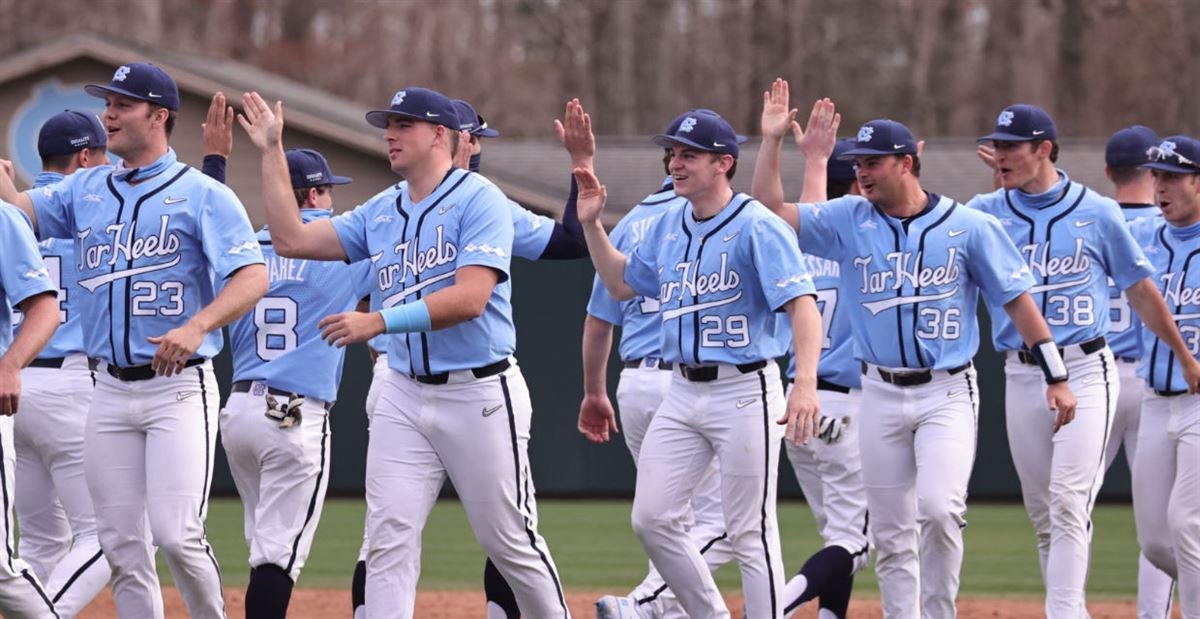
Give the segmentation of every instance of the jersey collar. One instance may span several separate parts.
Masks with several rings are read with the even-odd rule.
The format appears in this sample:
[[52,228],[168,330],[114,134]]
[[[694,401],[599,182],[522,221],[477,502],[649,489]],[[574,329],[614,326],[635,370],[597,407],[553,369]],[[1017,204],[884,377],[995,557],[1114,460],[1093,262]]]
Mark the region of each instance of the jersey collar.
[[712,217],[702,221],[697,221],[693,215],[691,202],[686,200],[683,212],[684,225],[689,232],[696,233],[701,233],[721,227],[743,210],[744,204],[750,201],[752,197],[740,192],[734,192],[731,199],[722,210]]

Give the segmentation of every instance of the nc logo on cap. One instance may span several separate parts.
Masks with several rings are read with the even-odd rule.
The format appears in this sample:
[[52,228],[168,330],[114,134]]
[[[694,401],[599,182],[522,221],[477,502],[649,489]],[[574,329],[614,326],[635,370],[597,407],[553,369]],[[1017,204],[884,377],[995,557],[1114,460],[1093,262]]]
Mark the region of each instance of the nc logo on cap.
[[682,122],[678,131],[679,133],[687,132],[691,132],[694,128],[697,122],[697,119],[693,117],[688,117]]
[[1176,156],[1176,151],[1177,145],[1174,141],[1165,140],[1158,146],[1162,157],[1169,157]]
[[400,105],[403,101],[406,95],[406,91],[401,90],[396,93],[391,101],[391,106],[396,106]]
[[116,71],[112,79],[113,82],[119,82],[124,81],[130,72],[129,66],[120,66]]
[[997,120],[997,126],[1011,126],[1014,119],[1014,115],[1012,111],[1004,110],[1000,114]]
[[857,135],[857,142],[869,142],[871,139],[874,131],[873,127],[867,126],[862,126]]

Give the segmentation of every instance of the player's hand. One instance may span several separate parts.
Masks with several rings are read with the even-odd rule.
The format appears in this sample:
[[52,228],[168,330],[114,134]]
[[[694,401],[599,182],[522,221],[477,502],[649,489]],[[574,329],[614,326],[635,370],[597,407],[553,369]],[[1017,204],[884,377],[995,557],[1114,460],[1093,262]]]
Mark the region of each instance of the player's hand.
[[570,156],[573,168],[591,168],[596,148],[595,138],[592,129],[590,116],[585,111],[577,98],[567,102],[562,120],[555,119],[555,128],[559,139]]
[[379,312],[371,312],[367,313],[352,311],[326,316],[320,320],[318,326],[321,330],[321,337],[327,344],[341,348],[348,344],[365,342],[376,336],[384,333],[387,329],[382,316]]
[[1066,381],[1047,385],[1046,394],[1047,405],[1050,411],[1055,414],[1054,433],[1071,422],[1075,416],[1077,400]]
[[202,123],[204,152],[205,155],[215,154],[227,158],[231,155],[233,140],[233,128],[234,112],[232,107],[226,104],[226,96],[219,90],[212,98],[207,114],[206,121]]
[[1188,361],[1182,368],[1185,380],[1188,385],[1188,392],[1192,394],[1200,392],[1200,363],[1193,358],[1189,358]]
[[776,78],[772,84],[770,90],[763,92],[763,110],[761,118],[761,129],[763,137],[777,140],[781,140],[792,126],[799,110],[789,108],[789,83],[781,78]]
[[778,424],[787,425],[784,438],[795,445],[808,444],[817,433],[817,425],[820,418],[820,409],[815,384],[803,386],[796,382],[788,398],[784,417],[777,420]]
[[465,170],[469,170],[473,147],[471,140],[471,135],[469,131],[462,130],[458,132],[459,136],[456,150],[454,154],[452,165],[457,168]]
[[585,395],[581,403],[577,427],[580,432],[590,441],[597,443],[603,443],[608,441],[610,437],[610,430],[615,433],[619,433],[615,413],[607,394],[599,394],[597,395]]
[[849,426],[851,422],[851,417],[847,416],[841,417],[834,417],[821,415],[819,420],[817,433],[816,437],[829,445],[833,445],[840,441],[845,431]]
[[998,189],[1002,184],[1000,169],[996,161],[995,154],[995,150],[993,146],[985,144],[980,144],[977,148],[976,153],[979,159],[992,170],[993,182],[993,186]]
[[607,199],[606,187],[600,184],[598,179],[590,169],[584,168],[576,168],[572,171],[578,184],[577,207],[577,212],[580,223],[589,224],[597,222]]
[[21,388],[20,368],[0,357],[0,415],[11,416],[17,413]]
[[805,157],[806,161],[821,160],[828,160],[832,153],[837,140],[837,131],[840,125],[841,117],[836,111],[834,103],[828,98],[818,100],[814,103],[806,128],[802,129],[796,121],[791,121],[791,126],[796,143]]
[[276,102],[273,110],[257,92],[246,92],[243,97],[243,114],[238,115],[238,121],[246,132],[252,143],[262,151],[266,151],[280,147],[282,142],[282,132],[284,125],[282,105],[281,100]]
[[190,321],[182,326],[171,330],[160,336],[147,337],[147,341],[158,346],[154,356],[151,361],[151,366],[159,376],[172,376],[179,373],[184,369],[184,365],[203,342],[205,332]]

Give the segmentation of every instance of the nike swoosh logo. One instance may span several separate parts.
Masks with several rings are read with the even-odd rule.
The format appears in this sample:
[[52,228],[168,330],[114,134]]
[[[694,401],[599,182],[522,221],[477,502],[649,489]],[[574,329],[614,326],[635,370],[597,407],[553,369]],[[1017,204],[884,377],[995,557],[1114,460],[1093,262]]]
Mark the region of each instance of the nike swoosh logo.
[[948,231],[948,236],[952,238],[959,236],[965,233],[967,231],[964,229],[960,230],[952,230]]
[[904,147],[904,145],[902,144],[893,144],[893,149],[900,149]]
[[455,207],[456,205],[457,204],[452,204],[450,205],[439,208],[439,215],[444,214]]
[[738,232],[734,232],[724,236],[723,239],[724,242],[728,242],[732,239],[738,235]]
[[147,96],[151,98],[161,98],[162,95],[156,94],[152,92],[147,92]]
[[486,407],[482,409],[482,416],[486,418],[490,416],[497,411],[504,405],[500,404],[489,408]]
[[164,198],[163,203],[167,205],[179,203],[187,201],[187,197],[179,198],[174,198],[167,196],[169,197]]
[[1045,133],[1045,130],[1033,130],[1031,133],[1036,136]]
[[426,116],[430,118],[435,118],[440,116],[441,115],[430,112],[426,112]]
[[719,148],[724,147],[725,145],[725,144],[714,142],[713,141],[713,146]]
[[198,392],[177,392],[176,397],[177,401],[182,401],[194,396]]
[[1075,227],[1082,228],[1090,225],[1095,223],[1095,220],[1076,220],[1074,223]]
[[381,251],[379,253],[373,254],[369,257],[372,263],[378,262],[383,256],[385,252]]
[[736,408],[741,409],[754,403],[758,402],[758,398],[752,398],[750,399],[746,399],[740,400],[736,402]]
[[966,390],[960,389],[952,390],[947,393],[947,398],[954,398],[964,394]]

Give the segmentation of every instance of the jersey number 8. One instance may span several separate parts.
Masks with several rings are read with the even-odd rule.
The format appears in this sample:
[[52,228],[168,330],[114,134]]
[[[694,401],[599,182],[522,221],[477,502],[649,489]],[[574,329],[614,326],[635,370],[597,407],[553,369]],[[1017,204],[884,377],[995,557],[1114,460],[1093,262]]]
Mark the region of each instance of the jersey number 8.
[[272,360],[297,347],[298,335],[295,329],[298,317],[298,307],[296,301],[288,297],[264,297],[254,308],[254,321],[256,328],[256,347],[258,356],[265,361]]

